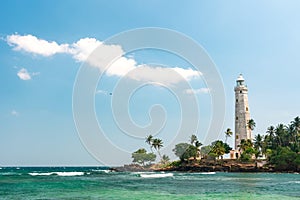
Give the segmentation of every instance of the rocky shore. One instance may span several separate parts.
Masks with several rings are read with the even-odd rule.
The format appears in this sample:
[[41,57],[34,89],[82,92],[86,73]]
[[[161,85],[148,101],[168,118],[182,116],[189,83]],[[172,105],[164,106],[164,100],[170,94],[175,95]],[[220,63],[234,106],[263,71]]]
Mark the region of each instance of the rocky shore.
[[143,171],[165,171],[172,172],[170,171],[185,172],[293,172],[291,171],[276,171],[271,165],[266,165],[266,161],[261,160],[254,162],[248,163],[244,163],[237,160],[223,159],[225,160],[210,161],[212,160],[201,160],[201,162],[188,163],[184,163],[176,166],[168,165],[170,166],[163,166],[155,164],[148,166],[142,166],[134,164],[126,165],[119,167],[111,168],[111,170],[116,171],[142,172]]

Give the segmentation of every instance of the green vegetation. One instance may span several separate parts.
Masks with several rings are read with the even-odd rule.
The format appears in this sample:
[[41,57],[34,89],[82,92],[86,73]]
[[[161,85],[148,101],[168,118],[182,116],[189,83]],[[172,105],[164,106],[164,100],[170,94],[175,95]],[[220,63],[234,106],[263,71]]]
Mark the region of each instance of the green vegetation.
[[175,155],[179,157],[180,161],[185,161],[190,159],[191,158],[196,158],[197,154],[197,147],[194,146],[190,144],[186,143],[181,143],[177,144],[173,150],[175,154]]
[[[275,127],[271,126],[267,128],[266,135],[257,134],[253,141],[249,140],[242,140],[238,148],[241,153],[240,158],[236,161],[257,163],[258,158],[263,157],[267,162],[267,166],[278,171],[300,171],[300,118],[297,117],[287,125],[280,124]],[[166,155],[161,156],[160,150],[163,146],[163,142],[161,139],[155,138],[151,135],[147,136],[145,141],[150,147],[152,153],[148,153],[144,148],[138,150],[132,154],[133,162],[144,166],[147,164],[149,165],[156,160],[156,156],[153,152],[154,148],[160,157],[160,166],[169,167],[177,167],[185,163],[191,164],[192,163],[201,163],[200,158],[205,159],[223,159],[223,155],[229,153],[232,148],[226,143],[228,138],[233,134],[229,127],[225,132],[225,142],[217,140],[206,146],[202,147],[202,143],[198,139],[196,135],[191,135],[189,142],[176,144],[173,151],[180,160],[178,161],[174,161],[170,163],[170,158]],[[253,131],[256,125],[253,119],[250,119],[247,124],[249,129]]]
[[152,153],[153,153],[153,149],[151,148],[154,148],[157,152],[158,153],[160,158],[161,158],[161,160],[163,159],[160,153],[160,150],[163,146],[163,141],[161,139],[157,138],[153,138],[153,137],[154,136],[151,135],[147,136],[145,141],[150,147]]
[[[269,165],[274,166],[275,170],[284,171],[299,171],[300,169],[300,118],[296,117],[289,125],[279,124],[275,127],[271,126],[267,128],[266,135],[264,136],[257,134],[254,139],[254,143],[250,140],[242,140],[239,147],[241,152],[241,161],[251,161],[260,157],[264,156],[267,160]],[[251,130],[253,130],[255,126],[255,122],[253,120],[249,120],[248,125]]]
[[142,149],[139,149],[133,153],[132,154],[133,162],[136,163],[140,164],[144,166],[147,164],[148,165],[149,165],[153,162],[155,161],[156,157],[157,156],[153,153],[147,153],[147,152],[144,148],[140,148]]
[[227,143],[227,140],[229,136],[230,138],[233,134],[233,133],[230,128],[227,128],[227,129],[225,133],[225,143]]
[[201,155],[200,148],[202,145],[203,144],[199,141],[198,140],[197,136],[193,134],[190,138],[190,144],[188,143],[181,143],[177,144],[173,150],[173,151],[177,157],[178,156],[181,162],[185,161],[189,161],[192,157],[195,160]]
[[270,164],[274,165],[276,170],[291,171],[300,170],[300,118],[296,117],[289,125],[278,124],[275,129],[274,126],[270,126],[267,130],[267,134],[262,142],[262,146],[261,151],[267,158]]

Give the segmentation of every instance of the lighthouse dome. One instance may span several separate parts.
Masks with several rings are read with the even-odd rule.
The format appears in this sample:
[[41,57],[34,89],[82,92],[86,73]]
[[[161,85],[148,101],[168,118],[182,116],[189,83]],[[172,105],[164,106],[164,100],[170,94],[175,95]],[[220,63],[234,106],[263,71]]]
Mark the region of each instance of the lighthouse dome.
[[244,79],[242,75],[243,74],[240,74],[237,79],[237,81],[244,81]]

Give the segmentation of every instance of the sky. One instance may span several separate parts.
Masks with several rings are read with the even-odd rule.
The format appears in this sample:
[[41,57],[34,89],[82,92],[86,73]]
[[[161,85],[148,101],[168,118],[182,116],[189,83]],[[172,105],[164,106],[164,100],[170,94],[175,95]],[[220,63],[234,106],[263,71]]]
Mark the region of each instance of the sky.
[[[116,98],[116,106],[127,100],[131,120],[140,127],[146,127],[151,121],[148,110],[154,105],[163,105],[164,114],[159,110],[153,110],[153,118],[166,121],[162,130],[147,129],[146,131],[163,139],[165,147],[170,146],[170,142],[178,128],[181,118],[180,103],[171,91],[183,87],[183,83],[188,83],[191,88],[181,90],[187,98],[196,97],[200,118],[197,130],[187,128],[183,130],[187,141],[191,134],[196,134],[202,141],[210,123],[212,110],[210,89],[205,80],[205,74],[196,70],[191,64],[177,55],[157,49],[143,49],[126,53],[122,44],[108,45],[104,41],[122,32],[138,28],[153,27],[176,31],[190,38],[201,46],[207,53],[216,66],[222,80],[225,94],[225,108],[226,112],[222,131],[216,134],[216,139],[224,139],[224,131],[228,127],[234,130],[234,89],[236,77],[242,72],[249,90],[249,104],[251,116],[256,122],[255,134],[264,134],[268,126],[283,123],[287,124],[299,115],[300,106],[299,102],[300,98],[298,80],[300,69],[299,51],[300,43],[300,1],[283,1],[198,1],[142,1],[138,0],[126,1],[69,1],[12,1],[1,1],[0,53],[0,166],[53,166],[104,165],[97,158],[82,141],[82,137],[77,131],[73,116],[73,91],[78,73],[93,50],[102,44],[109,51],[124,53],[107,71],[100,67],[91,69],[106,72],[98,82],[95,93],[95,113],[99,124],[106,137],[119,148],[128,153],[142,147],[150,150],[141,137],[137,138],[123,133],[116,120],[125,120],[126,116],[121,115],[113,116],[113,103],[119,81],[125,80],[126,87],[136,82],[143,83],[155,80],[161,84],[148,84],[133,92],[130,99]],[[131,157],[111,154],[122,164],[130,161]],[[110,155],[110,151],[102,147],[100,142],[98,146],[100,153]],[[186,118],[188,124],[193,122],[192,115]],[[170,75],[174,69],[180,77]],[[229,143],[233,146],[233,139],[229,138]],[[129,73],[138,68],[138,73]]]

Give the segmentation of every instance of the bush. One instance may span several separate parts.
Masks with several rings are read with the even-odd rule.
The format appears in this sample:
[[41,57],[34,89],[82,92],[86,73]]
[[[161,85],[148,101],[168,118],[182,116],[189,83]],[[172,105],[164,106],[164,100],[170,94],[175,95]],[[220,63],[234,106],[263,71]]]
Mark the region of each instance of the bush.
[[270,157],[270,164],[273,164],[276,170],[289,171],[295,171],[300,170],[300,154],[298,154],[287,147],[280,147],[274,151],[273,151]]

